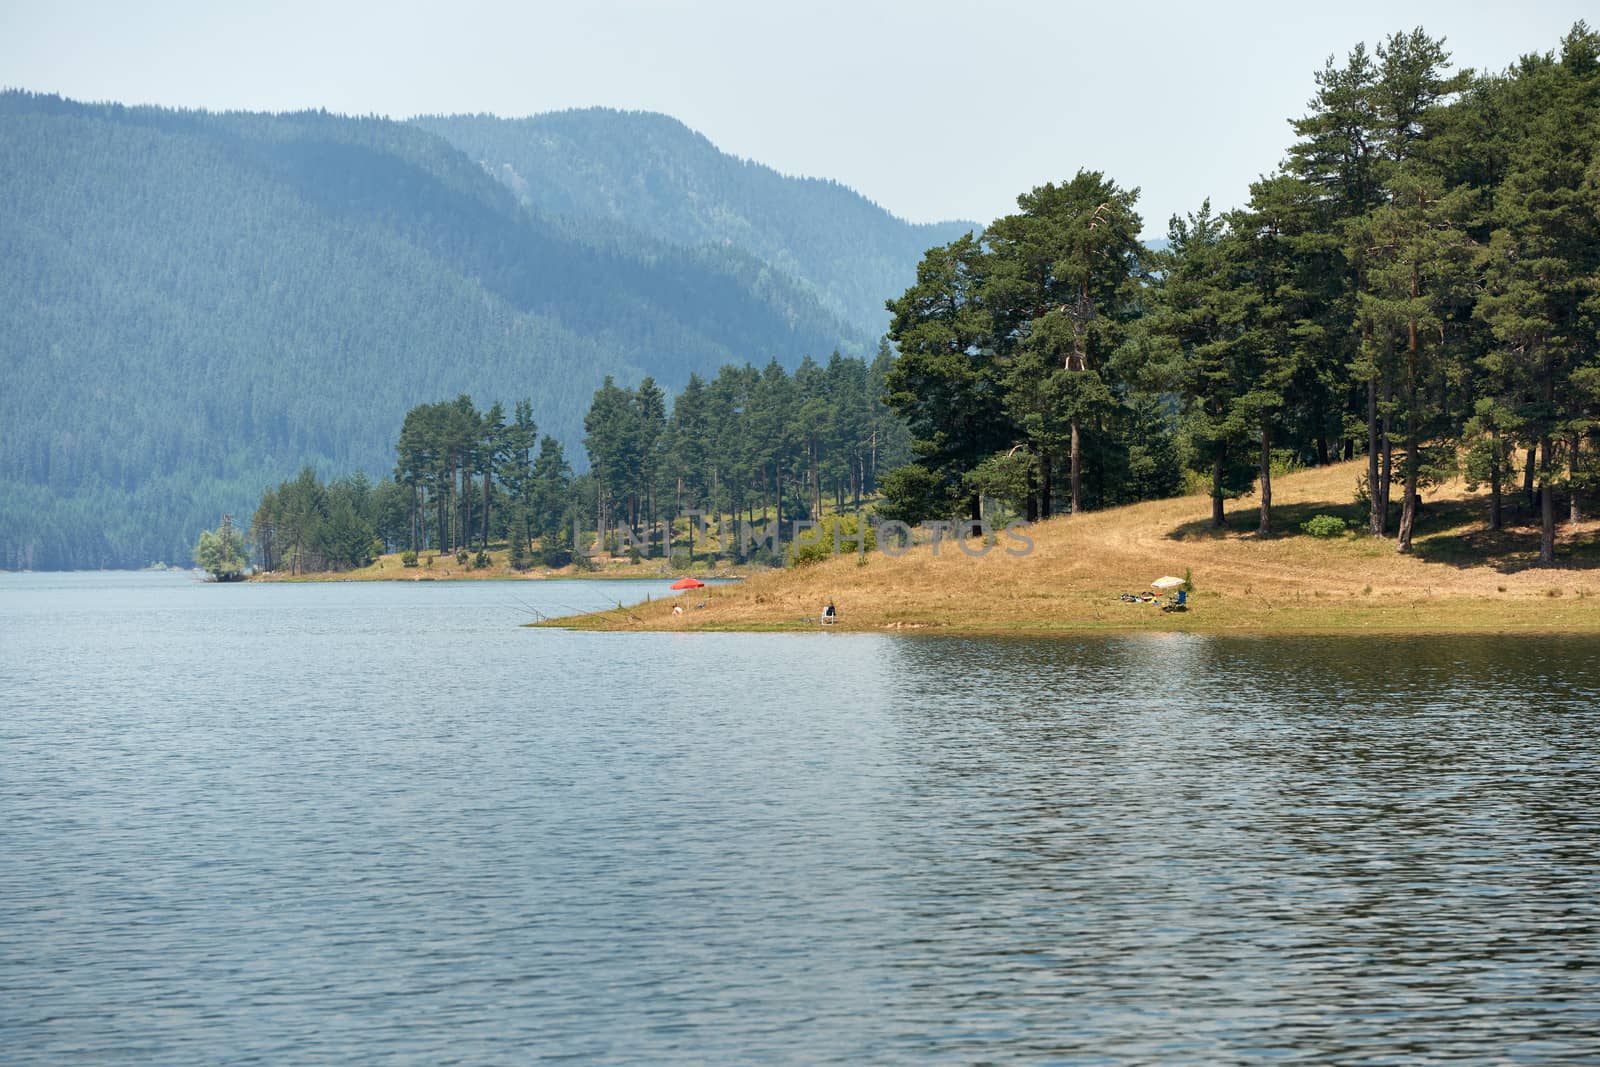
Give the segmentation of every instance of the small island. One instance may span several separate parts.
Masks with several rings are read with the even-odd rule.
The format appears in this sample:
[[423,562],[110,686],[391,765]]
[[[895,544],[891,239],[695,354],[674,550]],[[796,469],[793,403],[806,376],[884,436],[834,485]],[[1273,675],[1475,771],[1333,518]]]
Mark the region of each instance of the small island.
[[232,582],[244,580],[248,566],[248,548],[242,535],[234,528],[231,515],[224,515],[217,529],[202,532],[193,552],[193,560],[208,576],[210,580],[218,582]]

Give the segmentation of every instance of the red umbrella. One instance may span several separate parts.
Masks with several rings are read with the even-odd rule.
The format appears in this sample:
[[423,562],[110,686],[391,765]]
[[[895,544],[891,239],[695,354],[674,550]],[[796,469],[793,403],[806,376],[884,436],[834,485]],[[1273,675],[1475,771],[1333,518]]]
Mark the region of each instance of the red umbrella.
[[670,588],[674,590],[682,590],[706,587],[704,583],[692,577],[684,577],[671,585]]

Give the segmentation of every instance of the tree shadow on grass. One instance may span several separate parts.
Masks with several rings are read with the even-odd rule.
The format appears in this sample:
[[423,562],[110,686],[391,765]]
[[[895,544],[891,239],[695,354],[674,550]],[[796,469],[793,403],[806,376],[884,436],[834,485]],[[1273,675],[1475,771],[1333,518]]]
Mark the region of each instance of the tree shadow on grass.
[[[1536,519],[1530,523],[1510,514],[1502,531],[1486,529],[1487,497],[1431,501],[1422,497],[1413,534],[1413,553],[1419,560],[1464,568],[1488,566],[1507,574],[1541,568],[1538,561],[1540,532]],[[1331,515],[1345,520],[1350,532],[1343,537],[1366,537],[1368,513],[1354,504],[1323,501],[1273,506],[1273,539],[1310,538],[1301,525],[1317,515]],[[1171,541],[1255,539],[1260,509],[1242,503],[1227,510],[1228,526],[1216,529],[1207,518],[1180,524],[1167,533]],[[1575,533],[1558,523],[1555,570],[1600,570],[1600,528],[1591,523]],[[1399,505],[1391,506],[1388,540],[1392,544],[1399,517]]]
[[1481,524],[1465,528],[1457,527],[1414,542],[1413,551],[1420,560],[1460,567],[1489,566],[1505,575],[1531,570],[1600,570],[1600,531],[1587,530],[1574,533],[1557,524],[1557,539],[1554,566],[1546,568],[1539,563],[1540,529],[1538,524],[1505,525],[1500,531],[1490,531]]
[[[1350,529],[1364,529],[1364,515],[1358,514],[1355,505],[1323,501],[1278,505],[1273,505],[1272,513],[1273,540],[1311,536],[1302,531],[1302,524],[1319,515],[1331,515],[1343,519]],[[1170,530],[1166,537],[1175,541],[1200,540],[1256,539],[1259,525],[1259,505],[1240,503],[1225,510],[1227,525],[1219,528],[1212,525],[1209,517],[1181,524]]]

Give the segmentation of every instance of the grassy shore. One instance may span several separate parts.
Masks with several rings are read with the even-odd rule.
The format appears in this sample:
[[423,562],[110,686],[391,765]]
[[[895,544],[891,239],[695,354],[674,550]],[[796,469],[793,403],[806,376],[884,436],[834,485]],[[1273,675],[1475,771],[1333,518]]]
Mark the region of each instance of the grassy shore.
[[[1309,537],[1299,524],[1320,513],[1361,520],[1352,501],[1360,460],[1274,478],[1276,537],[1257,538],[1258,511],[1252,498],[1234,503],[1225,530],[1211,529],[1209,497],[1191,496],[1049,520],[1031,527],[1032,553],[1008,556],[1006,539],[982,558],[970,558],[948,541],[937,551],[922,545],[897,558],[871,552],[862,564],[852,555],[809,567],[757,574],[736,586],[708,589],[679,599],[561,620],[552,624],[592,630],[815,630],[822,605],[833,600],[840,616],[835,630],[981,634],[1151,630],[1232,633],[1445,632],[1514,633],[1600,632],[1600,521],[1558,526],[1558,566],[1537,566],[1538,529],[1518,524],[1492,534],[1485,529],[1486,499],[1452,483],[1424,495],[1413,553],[1399,556],[1393,542],[1353,533],[1329,539]],[[1152,605],[1121,603],[1118,593],[1146,590],[1153,578],[1190,572],[1193,581],[1188,612],[1164,613]]]

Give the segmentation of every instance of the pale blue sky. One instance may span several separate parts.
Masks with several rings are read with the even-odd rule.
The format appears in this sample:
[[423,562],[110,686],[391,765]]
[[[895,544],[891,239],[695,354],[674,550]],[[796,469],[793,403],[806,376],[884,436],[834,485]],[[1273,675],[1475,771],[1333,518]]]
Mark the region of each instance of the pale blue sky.
[[1088,166],[1141,189],[1147,235],[1164,234],[1169,214],[1194,209],[1206,195],[1221,208],[1241,202],[1253,177],[1274,167],[1292,136],[1284,120],[1303,111],[1326,55],[1416,24],[1445,37],[1459,65],[1500,69],[1524,52],[1551,50],[1587,5],[1557,0],[1527,4],[1348,0],[1307,14],[1257,0],[1203,3],[881,2],[870,0],[783,5],[721,1],[599,0],[589,3],[349,3],[276,0],[270,3],[0,0],[0,85],[99,100],[201,107],[280,110],[310,108],[401,117],[427,112],[487,111],[513,116],[591,104],[666,112],[704,133],[721,148],[791,173],[836,178],[913,221],[963,216],[985,222],[1012,209],[1016,193]]

